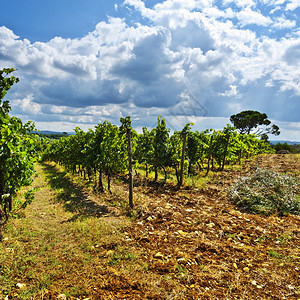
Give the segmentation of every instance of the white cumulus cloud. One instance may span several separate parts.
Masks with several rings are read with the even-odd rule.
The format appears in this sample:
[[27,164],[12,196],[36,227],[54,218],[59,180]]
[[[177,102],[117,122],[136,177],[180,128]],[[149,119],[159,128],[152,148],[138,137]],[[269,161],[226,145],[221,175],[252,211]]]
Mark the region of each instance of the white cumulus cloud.
[[46,121],[65,126],[63,130],[67,130],[72,124],[86,128],[106,119],[115,123],[121,116],[132,115],[137,127],[152,125],[157,115],[171,116],[170,109],[186,90],[208,111],[208,119],[202,120],[200,116],[194,116],[200,125],[211,124],[213,118],[218,118],[220,124],[232,114],[244,109],[260,110],[282,122],[288,120],[298,122],[298,112],[300,108],[300,67],[300,34],[297,34],[297,18],[288,12],[297,10],[297,1],[260,1],[261,10],[257,9],[256,2],[248,0],[218,2],[206,0],[167,0],[149,7],[147,1],[135,0],[125,0],[122,8],[126,7],[142,17],[143,22],[129,22],[126,17],[112,18],[99,22],[92,31],[80,38],[69,38],[55,37],[47,42],[31,42],[18,36],[8,28],[0,26],[0,68],[9,66],[18,68],[19,81],[8,95],[17,114],[26,118],[32,117],[37,123],[44,126]]

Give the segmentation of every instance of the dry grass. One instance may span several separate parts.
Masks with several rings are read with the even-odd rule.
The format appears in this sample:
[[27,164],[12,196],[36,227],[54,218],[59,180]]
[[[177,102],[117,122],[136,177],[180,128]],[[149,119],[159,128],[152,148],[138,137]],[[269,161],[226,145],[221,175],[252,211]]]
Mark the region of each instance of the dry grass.
[[[127,194],[123,183],[114,183],[113,194],[93,195],[85,186],[62,170],[58,170],[52,165],[38,166],[39,177],[35,181],[35,186],[40,188],[35,201],[25,209],[25,218],[13,219],[7,228],[3,242],[0,246],[0,299],[30,299],[54,299],[63,292],[70,299],[264,299],[300,299],[299,275],[300,263],[300,216],[265,216],[242,213],[228,199],[226,190],[239,175],[259,166],[265,168],[273,167],[280,172],[300,172],[299,158],[295,156],[263,156],[241,170],[230,170],[214,176],[206,186],[192,189],[188,186],[178,191],[169,184],[140,185],[135,188],[135,202],[137,207],[134,220],[125,216]],[[22,288],[17,288],[16,283],[27,284]]]
[[[1,248],[0,263],[0,299],[4,299],[5,295],[10,295],[12,299],[55,299],[55,295],[63,293],[69,296],[78,296],[91,294],[91,284],[98,276],[98,270],[107,266],[106,247],[118,247],[118,242],[121,238],[121,229],[130,222],[125,218],[114,214],[114,209],[109,209],[105,205],[92,201],[90,196],[78,186],[73,185],[68,178],[59,173],[53,176],[54,168],[50,166],[37,166],[39,177],[35,180],[34,185],[40,188],[33,203],[27,207],[23,218],[13,220],[8,224]],[[16,287],[17,283],[27,284],[21,290]]]

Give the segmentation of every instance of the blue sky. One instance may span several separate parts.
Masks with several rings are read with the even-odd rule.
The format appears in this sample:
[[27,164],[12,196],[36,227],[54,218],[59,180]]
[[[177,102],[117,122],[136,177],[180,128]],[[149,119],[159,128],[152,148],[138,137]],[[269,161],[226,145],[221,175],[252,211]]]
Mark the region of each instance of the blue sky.
[[1,4],[0,18],[1,24],[9,28],[22,38],[28,39],[32,42],[41,41],[46,42],[56,36],[67,38],[75,38],[83,36],[94,30],[97,23],[102,20],[105,20],[108,15],[113,16],[117,15],[114,4],[121,4],[121,1],[115,1],[75,0],[71,1],[67,0],[46,0],[42,1],[36,0],[31,0],[25,1],[19,0],[11,1],[3,0]]
[[194,129],[203,130],[207,128],[221,129],[228,122],[230,115],[249,109],[265,112],[272,121],[280,127],[282,134],[277,138],[300,141],[300,0],[226,0],[222,1],[206,0],[181,0],[149,1],[135,0],[114,1],[78,0],[12,1],[2,0],[0,15],[0,68],[14,67],[19,70],[15,73],[20,79],[7,96],[12,105],[13,113],[25,121],[32,119],[40,130],[71,131],[76,125],[85,130],[105,120],[118,124],[121,116],[131,115],[134,128],[140,130],[141,126],[153,127],[158,115],[165,117],[170,128],[177,130],[182,128],[186,122],[195,122]]

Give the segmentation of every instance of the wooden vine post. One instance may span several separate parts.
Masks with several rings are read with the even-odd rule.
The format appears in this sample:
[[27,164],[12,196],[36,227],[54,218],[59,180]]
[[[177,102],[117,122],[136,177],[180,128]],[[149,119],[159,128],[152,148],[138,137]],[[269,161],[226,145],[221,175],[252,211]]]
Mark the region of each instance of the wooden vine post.
[[230,134],[228,134],[226,138],[226,142],[225,146],[223,159],[221,169],[222,172],[224,169],[225,164],[227,155],[228,149],[230,138]]
[[205,175],[206,176],[208,175],[210,168],[210,164],[212,153],[212,149],[213,137],[213,133],[210,138],[210,143],[208,156],[207,171]]
[[129,206],[132,210],[133,206],[133,181],[132,164],[132,156],[131,139],[131,129],[129,128],[127,128],[128,147],[128,152],[129,170]]
[[181,162],[180,177],[180,181],[178,185],[179,188],[181,186],[183,182],[183,178],[184,164],[185,153],[186,147],[186,132],[184,132],[183,135],[183,144],[182,151]]

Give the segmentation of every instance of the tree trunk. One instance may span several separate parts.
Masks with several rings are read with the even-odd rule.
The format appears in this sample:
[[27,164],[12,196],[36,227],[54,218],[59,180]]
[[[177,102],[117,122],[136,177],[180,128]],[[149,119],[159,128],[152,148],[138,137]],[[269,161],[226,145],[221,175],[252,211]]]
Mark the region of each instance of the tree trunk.
[[111,181],[111,175],[109,171],[107,175],[108,190],[110,193]]
[[178,169],[176,165],[177,164],[174,164],[175,172],[177,180],[177,184],[178,186],[180,182],[180,178],[178,173]]
[[155,177],[154,181],[157,181],[158,177],[158,172],[157,167],[154,168],[155,172]]
[[167,177],[167,173],[165,167],[163,167],[164,174],[165,176],[164,180],[166,183]]
[[2,179],[0,176],[0,205],[2,201],[2,196],[4,193],[4,188],[2,183]]
[[87,168],[88,181],[91,182],[91,176],[92,178],[91,169],[90,168]]
[[230,137],[230,135],[228,135],[226,142],[224,154],[221,168],[221,171],[225,170],[224,169],[226,159],[228,148]]
[[183,144],[182,151],[181,162],[180,177],[180,181],[178,185],[180,187],[182,185],[183,181],[184,165],[185,154],[186,144],[186,133],[183,133]]
[[211,135],[210,142],[208,157],[207,170],[206,174],[204,175],[206,176],[208,175],[210,168],[210,163],[212,151],[212,145],[213,139],[213,135]]
[[200,163],[199,162],[196,163],[197,165],[200,173],[202,171],[202,167]]
[[13,199],[11,195],[10,195],[8,199],[7,198],[8,204],[8,210],[9,212],[12,211],[13,205]]
[[[2,201],[2,196],[4,193],[4,189],[2,175],[1,177],[2,173],[0,168],[0,232],[1,230],[1,226],[3,222],[4,214],[4,210],[3,212],[4,207],[4,203],[2,202],[3,200]],[[0,162],[2,163],[1,160]],[[0,166],[1,168],[1,164]]]
[[131,132],[130,128],[127,129],[128,145],[128,161],[129,167],[128,165],[129,173],[129,206],[132,210],[133,206],[133,182],[132,165],[132,156],[131,139]]
[[102,177],[102,171],[100,168],[98,175],[98,192],[104,192]]

